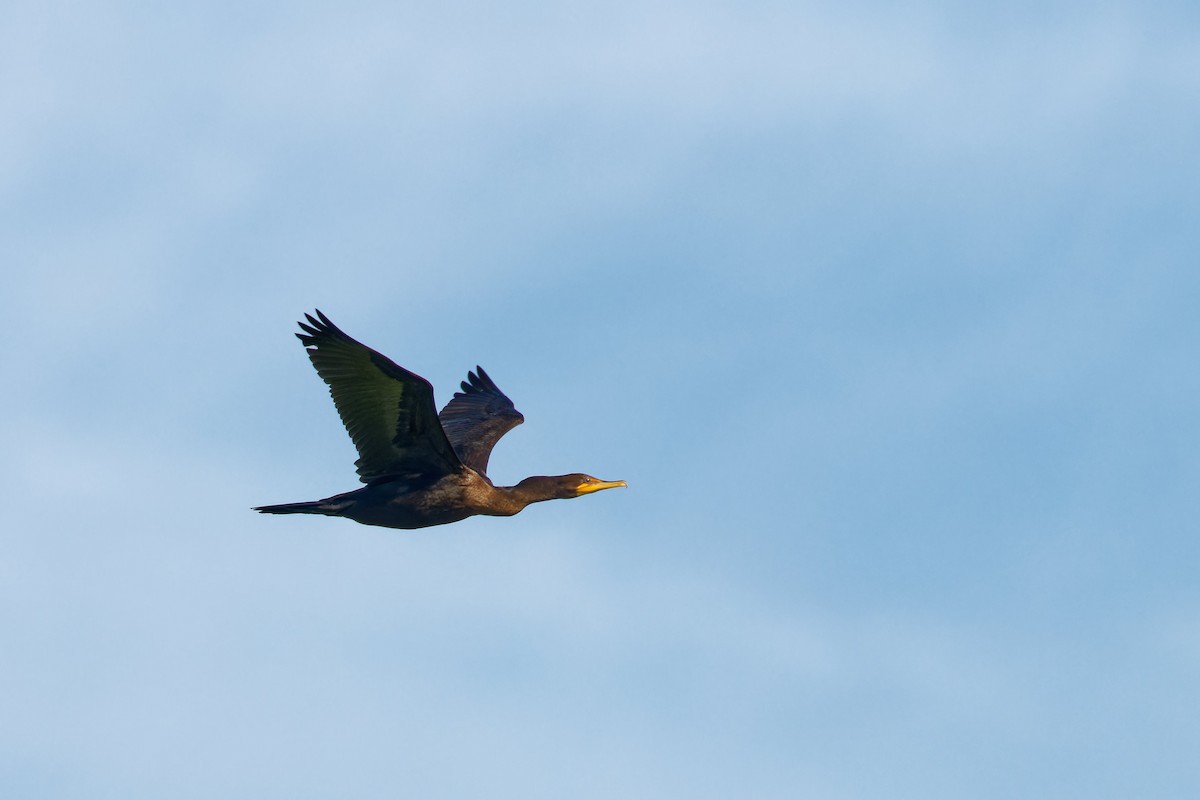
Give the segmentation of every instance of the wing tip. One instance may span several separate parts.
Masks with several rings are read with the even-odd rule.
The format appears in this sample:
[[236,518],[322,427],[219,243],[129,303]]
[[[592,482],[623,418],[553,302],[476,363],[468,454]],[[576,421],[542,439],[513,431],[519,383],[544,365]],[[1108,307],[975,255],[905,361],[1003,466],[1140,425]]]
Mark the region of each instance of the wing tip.
[[461,392],[455,392],[455,396],[492,393],[503,396],[503,393],[481,366],[476,365],[475,369],[468,372],[467,380],[460,382]]
[[294,334],[307,347],[314,347],[319,344],[318,339],[324,336],[346,336],[320,309],[314,309],[315,317],[309,313],[303,314],[306,321],[298,321],[298,325],[303,332]]

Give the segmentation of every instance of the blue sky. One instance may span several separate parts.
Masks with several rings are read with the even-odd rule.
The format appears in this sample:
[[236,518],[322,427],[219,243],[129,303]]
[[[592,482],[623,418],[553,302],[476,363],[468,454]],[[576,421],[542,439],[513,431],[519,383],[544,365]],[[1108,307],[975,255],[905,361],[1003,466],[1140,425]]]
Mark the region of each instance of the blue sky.
[[[897,798],[1192,797],[1200,790],[1200,665],[1198,344],[1200,15],[1188,4],[724,3],[481,4],[261,3],[168,8],[138,3],[9,3],[0,17],[0,248],[6,313],[0,459],[0,791],[7,797]],[[528,418],[494,451],[495,480],[578,471],[630,482],[630,489],[421,532],[383,531],[335,519],[255,516],[251,505],[317,498],[356,486],[351,443],[291,331],[310,308],[433,382],[442,402],[472,366],[482,363]]]

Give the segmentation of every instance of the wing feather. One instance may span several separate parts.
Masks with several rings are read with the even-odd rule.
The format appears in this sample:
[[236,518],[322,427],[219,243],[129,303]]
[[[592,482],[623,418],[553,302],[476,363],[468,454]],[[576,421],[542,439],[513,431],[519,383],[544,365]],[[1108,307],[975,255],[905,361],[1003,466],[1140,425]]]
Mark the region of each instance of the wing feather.
[[386,357],[346,335],[318,309],[315,317],[306,314],[307,323],[298,323],[303,332],[296,334],[307,349],[308,355],[319,375],[328,385],[337,410],[359,454],[356,464],[360,479],[365,483],[397,475],[434,477],[451,473],[461,468],[461,464],[437,417],[432,387],[425,379],[399,366]]
[[483,369],[477,366],[475,372],[469,372],[467,381],[461,383],[462,391],[456,393],[439,415],[442,427],[462,463],[485,475],[491,450],[503,435],[524,421],[524,417],[515,408],[512,402],[496,385]]

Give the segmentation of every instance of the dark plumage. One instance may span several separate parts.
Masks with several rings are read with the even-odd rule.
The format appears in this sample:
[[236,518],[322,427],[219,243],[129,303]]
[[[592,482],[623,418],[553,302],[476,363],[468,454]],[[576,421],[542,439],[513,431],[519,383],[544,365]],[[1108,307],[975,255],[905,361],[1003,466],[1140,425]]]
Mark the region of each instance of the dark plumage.
[[303,513],[345,517],[363,524],[412,529],[454,522],[476,514],[504,516],[516,514],[532,502],[573,497],[627,484],[623,481],[602,481],[584,474],[530,477],[511,487],[496,487],[485,474],[490,454],[498,439],[525,419],[480,366],[475,369],[439,415],[436,411],[431,383],[346,335],[319,311],[299,324],[304,333],[297,333],[320,377],[328,384],[335,406],[359,454],[356,466],[363,488],[316,501],[256,507],[257,512],[277,514]]

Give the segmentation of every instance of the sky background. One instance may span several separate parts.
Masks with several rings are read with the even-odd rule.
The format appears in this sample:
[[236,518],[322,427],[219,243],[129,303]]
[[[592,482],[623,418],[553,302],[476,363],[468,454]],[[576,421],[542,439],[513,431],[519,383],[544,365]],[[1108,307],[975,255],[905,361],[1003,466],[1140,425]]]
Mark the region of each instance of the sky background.
[[[527,3],[13,2],[0,6],[0,262],[5,327],[0,370],[0,795],[13,798],[814,798],[1188,798],[1200,795],[1200,405],[1200,224],[1200,12],[1194,3]],[[253,515],[251,505],[314,499],[356,487],[353,448],[293,333],[296,319],[317,306],[354,336],[432,381],[440,403],[481,363],[528,418],[497,447],[489,469],[498,483],[575,470],[630,482],[628,489],[412,533],[331,519]]]

